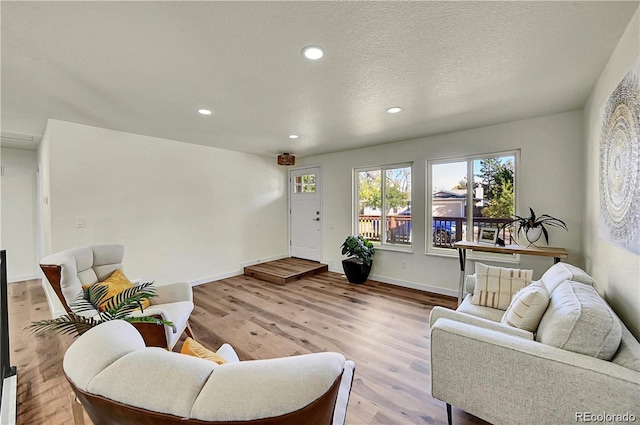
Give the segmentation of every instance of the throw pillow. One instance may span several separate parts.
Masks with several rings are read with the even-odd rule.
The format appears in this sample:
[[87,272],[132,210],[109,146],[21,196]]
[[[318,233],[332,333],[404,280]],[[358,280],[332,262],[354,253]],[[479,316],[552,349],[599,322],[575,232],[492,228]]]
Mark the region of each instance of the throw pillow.
[[198,342],[189,337],[188,336],[183,344],[181,351],[181,354],[189,355],[192,356],[212,361],[220,365],[228,362],[223,358],[223,357],[199,344]]
[[514,327],[532,332],[535,332],[544,313],[550,301],[550,296],[546,288],[542,282],[536,281],[525,287],[516,293],[502,318],[501,323]]
[[477,305],[485,306],[502,310],[506,310],[510,304],[512,296],[518,291],[530,283],[532,279],[533,271],[531,270],[514,269],[490,266],[476,262],[475,269],[476,273],[476,283],[471,303]]
[[[113,303],[112,297],[127,289],[131,288],[135,285],[131,282],[130,282],[121,270],[117,269],[104,281],[95,284],[105,286],[109,289],[100,301],[99,306],[100,311],[105,311],[107,307],[111,307]],[[141,302],[143,309],[150,307],[150,301],[145,299]]]
[[622,328],[619,320],[610,308],[593,287],[578,282],[566,281],[557,287],[551,295],[550,303],[539,324],[536,340],[542,343],[566,350],[583,354],[609,361],[615,354],[620,344],[622,335]]

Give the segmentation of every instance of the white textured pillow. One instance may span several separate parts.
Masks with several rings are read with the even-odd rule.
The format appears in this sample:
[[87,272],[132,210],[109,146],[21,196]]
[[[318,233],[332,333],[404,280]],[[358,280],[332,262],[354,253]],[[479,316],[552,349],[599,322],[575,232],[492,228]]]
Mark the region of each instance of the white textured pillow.
[[532,332],[536,330],[542,317],[546,310],[550,300],[550,296],[544,284],[540,281],[536,281],[522,289],[515,294],[510,304],[502,318],[501,323],[514,327]]
[[551,295],[557,287],[566,280],[583,283],[592,287],[594,283],[594,279],[583,270],[570,264],[559,262],[550,267],[542,276],[540,279],[544,284]]
[[566,350],[583,354],[609,361],[615,354],[620,344],[622,333],[622,328],[619,320],[606,303],[599,295],[593,287],[578,282],[566,281],[557,287],[551,296],[549,305],[539,324],[536,340],[542,343]]
[[471,304],[480,305],[497,309],[506,310],[510,303],[513,295],[532,281],[533,270],[514,269],[490,266],[476,262],[475,266],[476,282]]

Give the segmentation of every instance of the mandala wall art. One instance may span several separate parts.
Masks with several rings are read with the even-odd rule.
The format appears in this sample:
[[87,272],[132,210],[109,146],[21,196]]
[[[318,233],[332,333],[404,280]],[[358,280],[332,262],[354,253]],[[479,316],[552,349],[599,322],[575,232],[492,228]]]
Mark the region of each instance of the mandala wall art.
[[601,109],[600,172],[600,237],[635,253],[640,253],[640,79],[640,58],[615,89]]

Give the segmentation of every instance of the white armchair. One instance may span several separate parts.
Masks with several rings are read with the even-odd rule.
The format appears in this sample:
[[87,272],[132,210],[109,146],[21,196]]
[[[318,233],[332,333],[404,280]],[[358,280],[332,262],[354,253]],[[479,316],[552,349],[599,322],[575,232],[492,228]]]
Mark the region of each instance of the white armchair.
[[[40,261],[40,266],[49,282],[42,280],[52,317],[58,317],[71,311],[69,306],[82,290],[82,285],[93,284],[106,279],[117,269],[122,270],[122,263],[124,252],[124,245],[106,244],[74,248],[49,255]],[[134,325],[142,335],[148,346],[164,347],[171,350],[185,330],[189,336],[193,336],[188,321],[194,307],[192,289],[189,283],[181,282],[172,284],[156,286],[156,296],[150,300],[151,306],[135,314],[147,316],[155,316],[172,322],[175,328],[146,323],[139,323]]]

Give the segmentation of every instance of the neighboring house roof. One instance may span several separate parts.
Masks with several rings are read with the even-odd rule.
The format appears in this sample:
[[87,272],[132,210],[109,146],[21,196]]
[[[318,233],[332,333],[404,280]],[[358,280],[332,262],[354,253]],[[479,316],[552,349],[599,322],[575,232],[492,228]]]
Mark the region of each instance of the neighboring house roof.
[[444,190],[442,191],[438,191],[433,194],[433,198],[445,199],[454,198],[461,199],[465,199],[466,197],[466,190],[462,191],[451,190],[449,191]]

